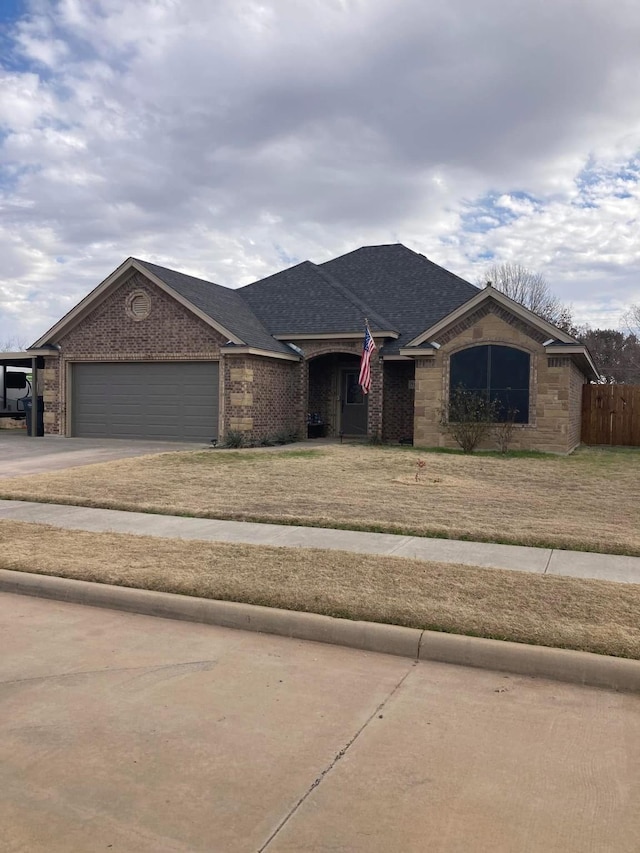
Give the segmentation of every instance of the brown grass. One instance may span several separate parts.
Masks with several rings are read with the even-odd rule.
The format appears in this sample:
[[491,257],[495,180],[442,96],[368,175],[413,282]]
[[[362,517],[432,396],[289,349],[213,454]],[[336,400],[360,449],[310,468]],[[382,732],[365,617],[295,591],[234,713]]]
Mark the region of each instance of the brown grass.
[[[211,450],[174,453],[123,460],[47,474],[0,480],[0,497],[199,516],[354,528],[640,555],[640,452],[584,449],[569,457],[539,456],[534,457],[440,454],[401,448],[381,448],[353,445],[277,452]],[[414,482],[418,458],[427,461],[419,483]]]
[[2,521],[0,527],[3,545],[0,568],[284,608],[350,618],[595,652],[640,659],[640,585],[538,575],[389,557],[357,555],[345,552],[248,546],[66,530],[29,523]]

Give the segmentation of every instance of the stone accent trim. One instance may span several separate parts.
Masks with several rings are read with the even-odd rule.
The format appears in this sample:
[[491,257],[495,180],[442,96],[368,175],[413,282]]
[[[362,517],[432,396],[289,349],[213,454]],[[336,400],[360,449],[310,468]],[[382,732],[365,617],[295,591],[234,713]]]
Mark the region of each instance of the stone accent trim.
[[[528,337],[541,344],[547,339],[542,332],[524,321],[493,301],[488,301],[437,337],[442,347],[478,323],[478,321],[490,314],[493,314],[506,322]],[[480,340],[481,336],[476,334],[476,340]]]

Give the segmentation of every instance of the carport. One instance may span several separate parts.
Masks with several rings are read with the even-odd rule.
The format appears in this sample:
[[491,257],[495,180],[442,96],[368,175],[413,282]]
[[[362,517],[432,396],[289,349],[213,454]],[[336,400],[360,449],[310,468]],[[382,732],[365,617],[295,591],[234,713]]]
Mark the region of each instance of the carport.
[[38,409],[38,382],[39,372],[44,366],[44,356],[49,356],[53,353],[51,349],[36,349],[20,352],[0,352],[0,377],[2,392],[0,396],[0,417],[15,417],[15,412],[7,409],[7,368],[16,367],[30,369],[32,378],[31,383],[31,391],[32,411],[30,436],[37,437],[38,433],[38,419],[37,415]]

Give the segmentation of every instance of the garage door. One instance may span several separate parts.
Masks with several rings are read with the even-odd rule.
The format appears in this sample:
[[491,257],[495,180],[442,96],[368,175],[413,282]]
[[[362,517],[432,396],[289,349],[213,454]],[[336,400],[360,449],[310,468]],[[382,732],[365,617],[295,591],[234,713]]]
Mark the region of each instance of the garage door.
[[186,363],[107,363],[77,364],[72,366],[72,435],[80,437],[210,441],[218,433],[218,394],[219,382],[217,362],[190,362]]

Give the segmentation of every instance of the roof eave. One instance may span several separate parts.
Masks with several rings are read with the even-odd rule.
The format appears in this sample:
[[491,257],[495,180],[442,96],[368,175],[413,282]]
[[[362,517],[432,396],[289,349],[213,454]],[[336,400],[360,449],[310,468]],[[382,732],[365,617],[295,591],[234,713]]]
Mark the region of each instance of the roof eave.
[[40,338],[32,344],[32,348],[42,347],[61,335],[65,331],[77,324],[98,302],[100,298],[110,286],[131,268],[133,264],[133,258],[129,257],[115,270],[55,324]]
[[586,346],[566,345],[546,345],[545,350],[548,355],[568,355],[578,362],[583,373],[591,379],[595,381],[600,380],[600,375],[592,358]]
[[430,358],[435,356],[437,349],[433,348],[424,348],[407,346],[399,348],[399,355],[405,356],[413,358],[424,357]]
[[297,362],[301,361],[301,356],[296,354],[264,349],[245,345],[226,345],[220,347],[220,352],[226,355],[253,355]]
[[[280,341],[299,340],[311,340],[320,339],[324,340],[337,339],[362,339],[364,335],[363,331],[350,331],[348,332],[323,332],[301,333],[275,334],[271,337]],[[400,337],[400,333],[394,330],[370,330],[373,338],[389,338],[396,339]]]

